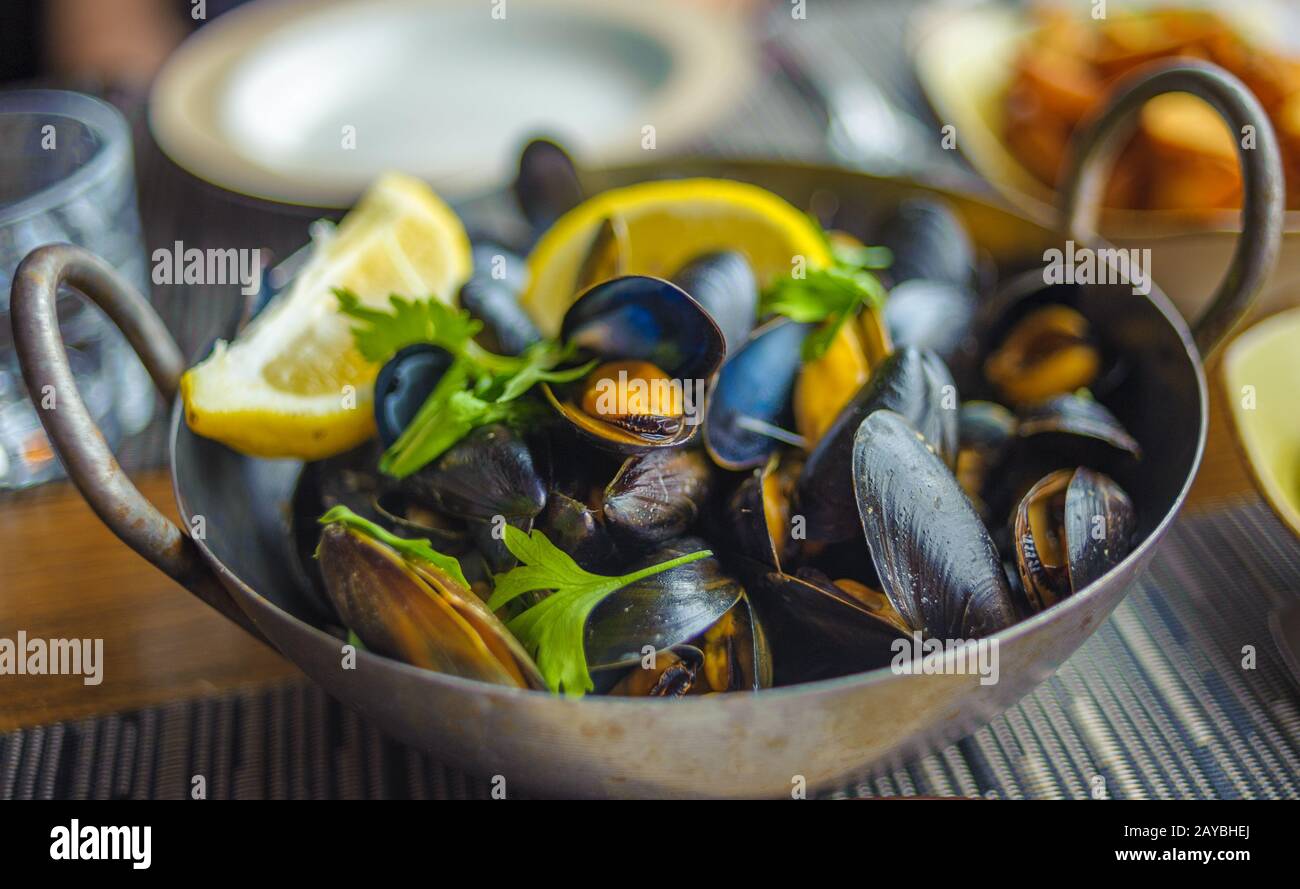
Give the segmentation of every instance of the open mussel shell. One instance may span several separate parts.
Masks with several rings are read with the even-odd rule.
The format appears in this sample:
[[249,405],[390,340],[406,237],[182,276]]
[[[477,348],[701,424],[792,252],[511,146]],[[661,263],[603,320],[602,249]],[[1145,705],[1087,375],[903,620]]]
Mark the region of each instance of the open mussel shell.
[[[592,671],[625,667],[640,663],[646,645],[660,651],[691,640],[712,626],[741,599],[743,586],[724,569],[716,555],[685,564],[625,586],[600,603],[586,621],[584,643],[588,662]],[[631,568],[655,564],[712,547],[701,538],[684,536],[659,547]]]
[[1029,612],[1038,612],[1079,591],[1114,567],[1130,552],[1137,514],[1127,494],[1109,477],[1084,467],[1073,470],[1059,470],[1046,476],[1031,488],[1017,508],[1014,526],[1017,567]]
[[745,342],[753,328],[758,306],[758,284],[749,261],[743,254],[735,251],[719,251],[697,257],[673,275],[673,282],[698,302],[709,313],[723,333],[728,356],[739,349]]
[[606,525],[617,538],[631,546],[647,547],[681,536],[694,525],[711,491],[712,472],[707,458],[696,449],[675,448],[630,457],[620,468],[604,491],[603,512]]
[[813,326],[779,318],[758,327],[741,348],[730,355],[717,374],[709,396],[704,435],[706,450],[715,463],[724,469],[745,470],[762,466],[781,445],[781,441],[772,435],[772,431],[788,430],[792,424],[791,395],[801,363],[801,348]]
[[876,411],[889,410],[903,415],[946,464],[954,465],[957,451],[957,391],[944,365],[934,353],[904,347],[882,362],[863,389],[847,404],[809,456],[796,490],[796,510],[806,521],[807,540],[815,542],[845,541],[859,532],[854,511],[853,457],[855,436],[862,421]]
[[524,649],[481,599],[456,579],[432,563],[406,559],[386,545],[337,523],[323,529],[317,554],[328,594],[343,621],[370,650],[420,667],[480,681],[522,688],[545,688],[541,675]]
[[1013,624],[1016,614],[1000,558],[988,532],[947,466],[937,457],[903,416],[883,409],[868,416],[857,431],[852,449],[853,483],[861,525],[885,594],[909,627],[921,631],[925,637],[946,640],[981,638]]
[[875,371],[894,349],[881,311],[874,308],[863,308],[851,322],[842,325],[823,354],[801,364],[793,393],[793,406],[796,430],[803,439],[805,448],[811,450],[817,445],[845,406],[861,389]]
[[985,377],[1003,399],[1015,405],[1028,405],[1094,385],[1102,368],[1102,354],[1099,346],[1092,341],[1089,322],[1079,311],[1066,305],[1052,304],[1035,309],[1018,321],[985,360],[983,368]]
[[536,138],[527,143],[521,153],[517,175],[513,185],[513,191],[522,213],[536,231],[540,232],[583,200],[584,195],[574,163],[564,149],[554,142],[544,138]]
[[969,287],[976,273],[976,259],[973,244],[964,226],[948,205],[935,199],[918,197],[904,200],[897,209],[880,227],[875,243],[890,249],[894,257],[887,274],[895,286],[911,279],[923,279],[945,282],[961,287]]
[[820,572],[804,570],[796,574],[760,570],[746,576],[771,640],[776,683],[783,685],[866,671],[889,664],[896,640],[908,638],[909,631],[884,596],[854,584],[838,585]]
[[1034,440],[1045,446],[1064,447],[1069,439],[1082,440],[1077,443],[1086,445],[1090,442],[1099,442],[1134,459],[1141,459],[1142,451],[1138,442],[1102,403],[1092,398],[1073,394],[1059,396],[1020,411],[1018,434],[1021,439]]
[[614,695],[668,697],[741,691],[758,691],[773,684],[773,661],[767,633],[747,597],[743,594],[737,603],[709,628],[689,642],[655,652],[653,662],[644,654],[640,664],[627,670],[609,693]]
[[1006,529],[1014,510],[1030,487],[1053,470],[1087,465],[1128,480],[1142,456],[1141,446],[1117,418],[1100,402],[1084,395],[1069,394],[1021,410],[1019,414],[1015,437],[997,464],[989,464],[981,494],[996,528]]
[[[559,388],[542,383],[543,394],[568,425],[583,438],[603,449],[629,454],[683,445],[693,437],[702,415],[704,386],[722,362],[726,346],[721,331],[703,308],[681,289],[664,280],[645,276],[627,276],[600,283],[583,294],[567,311],[561,327],[561,339],[584,355],[604,361],[585,380]],[[609,401],[609,411],[598,408]]]
[[735,547],[741,555],[772,569],[779,570],[790,543],[790,509],[794,486],[803,463],[791,452],[781,456],[773,455],[765,466],[755,470],[743,480],[727,500],[727,507],[723,520]]

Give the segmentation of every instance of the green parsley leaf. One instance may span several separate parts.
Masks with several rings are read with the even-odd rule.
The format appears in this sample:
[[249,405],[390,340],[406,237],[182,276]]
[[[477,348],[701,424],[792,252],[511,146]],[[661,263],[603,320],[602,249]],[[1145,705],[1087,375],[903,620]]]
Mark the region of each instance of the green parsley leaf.
[[338,301],[340,313],[362,323],[352,328],[354,344],[365,359],[374,363],[383,363],[404,347],[418,343],[433,343],[457,355],[462,352],[482,328],[481,322],[473,319],[467,311],[454,309],[435,298],[411,301],[395,294],[388,296],[392,311],[388,312],[364,305],[356,294],[346,289],[337,288],[333,291]]
[[609,595],[634,582],[712,555],[710,550],[702,550],[617,577],[601,575],[586,571],[535,528],[529,535],[509,524],[504,528],[506,546],[521,564],[496,578],[494,590],[487,607],[496,611],[528,592],[547,590],[552,593],[508,622],[508,627],[536,660],[541,673],[552,691],[578,698],[595,687],[588,670],[584,645],[585,623],[592,610]]
[[318,519],[320,525],[340,524],[364,534],[394,549],[407,559],[428,562],[452,577],[468,589],[470,585],[464,575],[457,559],[435,550],[428,539],[408,539],[395,536],[382,527],[354,513],[346,506],[336,505]]
[[439,457],[478,426],[504,422],[519,428],[526,428],[529,422],[546,414],[534,401],[488,401],[463,388],[464,376],[457,366],[461,359],[457,358],[398,440],[380,457],[379,470],[398,479],[408,476]]
[[784,315],[799,323],[822,323],[822,327],[805,340],[803,352],[804,361],[814,360],[824,354],[845,322],[864,305],[877,309],[883,307],[887,295],[884,287],[872,273],[866,270],[833,266],[828,268],[809,270],[802,279],[788,276],[777,279],[763,295],[761,311]]

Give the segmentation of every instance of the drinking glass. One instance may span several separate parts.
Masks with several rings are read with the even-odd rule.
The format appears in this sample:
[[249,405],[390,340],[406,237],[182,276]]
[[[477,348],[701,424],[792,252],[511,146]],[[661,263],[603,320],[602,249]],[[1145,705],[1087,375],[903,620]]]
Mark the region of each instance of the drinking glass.
[[[146,294],[148,282],[140,223],[136,201],[130,127],[114,107],[84,94],[52,90],[26,90],[0,93],[0,488],[21,488],[62,474],[23,384],[12,337],[9,304],[12,277],[20,261],[35,247],[54,242],[71,242],[99,254]],[[103,312],[71,292],[62,292],[58,300],[60,324],[81,395],[111,447],[148,424],[154,409],[151,382],[132,350]]]

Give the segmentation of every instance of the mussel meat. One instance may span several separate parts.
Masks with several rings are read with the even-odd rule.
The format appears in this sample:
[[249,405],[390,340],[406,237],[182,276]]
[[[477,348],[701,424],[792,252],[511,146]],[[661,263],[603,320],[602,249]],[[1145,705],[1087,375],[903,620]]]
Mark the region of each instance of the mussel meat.
[[337,522],[324,528],[317,553],[327,592],[341,618],[370,650],[424,668],[480,681],[523,688],[545,688],[542,677],[524,648],[478,596],[443,566],[402,555],[385,544]]
[[559,390],[543,383],[543,394],[570,427],[597,447],[628,454],[685,444],[693,437],[703,410],[702,390],[723,359],[725,345],[721,331],[699,304],[670,282],[644,276],[627,276],[600,283],[583,294],[567,311],[561,329],[561,339],[584,357],[593,356],[604,362],[583,380]]

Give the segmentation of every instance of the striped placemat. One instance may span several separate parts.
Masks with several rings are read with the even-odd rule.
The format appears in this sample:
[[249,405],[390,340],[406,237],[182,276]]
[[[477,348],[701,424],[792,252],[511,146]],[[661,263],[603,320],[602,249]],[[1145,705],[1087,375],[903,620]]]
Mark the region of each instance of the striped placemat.
[[[1012,710],[957,744],[896,770],[864,777],[828,796],[992,796],[1015,798],[1300,798],[1300,697],[1272,643],[1266,622],[1273,597],[1300,595],[1300,548],[1264,506],[1252,500],[1183,518],[1173,527],[1150,571],[1114,614],[1059,672]],[[190,794],[192,775],[204,775],[208,798],[487,798],[488,781],[458,772],[387,738],[314,686],[303,682],[0,735],[0,798],[183,798]],[[1242,665],[1248,650],[1254,650],[1253,670]]]

